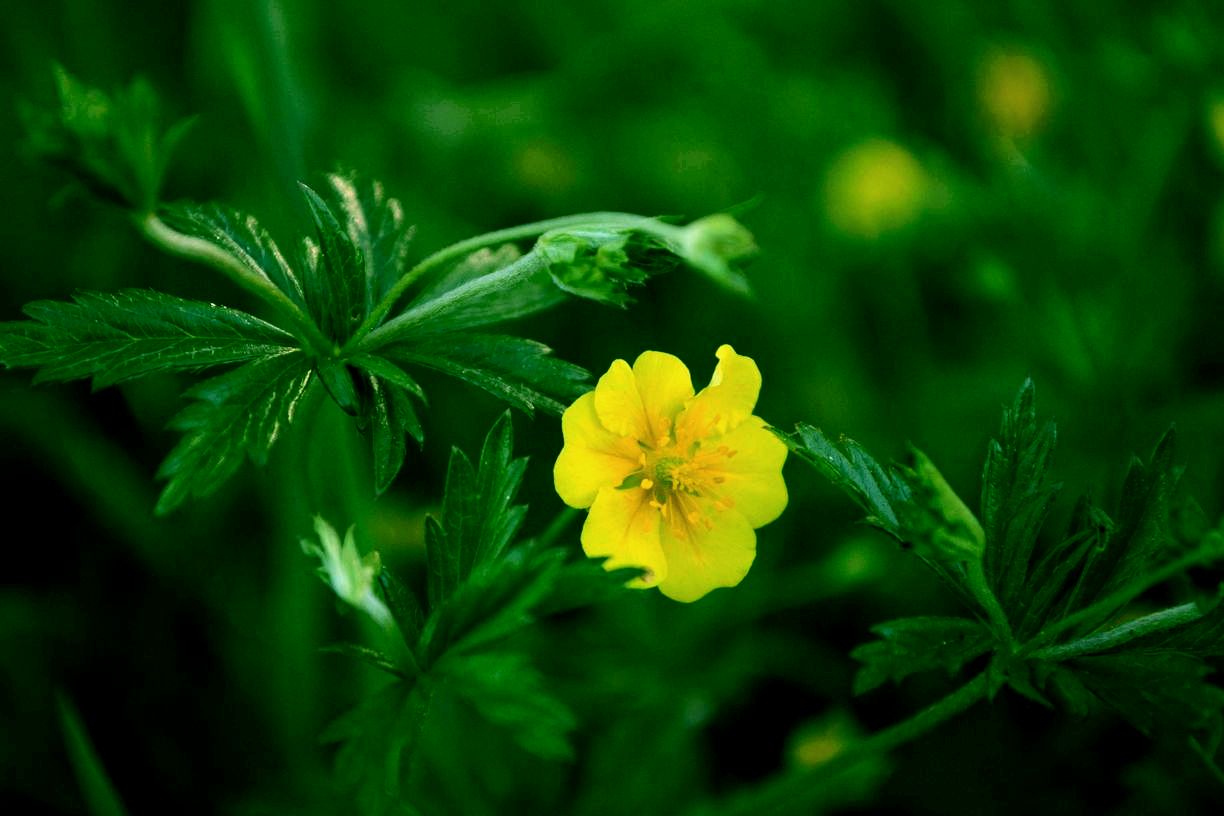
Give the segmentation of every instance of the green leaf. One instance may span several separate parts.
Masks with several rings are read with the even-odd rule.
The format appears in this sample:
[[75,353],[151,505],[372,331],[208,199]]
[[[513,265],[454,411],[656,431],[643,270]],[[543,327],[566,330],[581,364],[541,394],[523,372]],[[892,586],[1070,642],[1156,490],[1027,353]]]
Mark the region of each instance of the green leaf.
[[424,439],[424,432],[416,411],[407,393],[397,384],[375,376],[367,376],[365,380],[369,393],[366,403],[368,407],[366,423],[370,430],[376,492],[380,495],[391,485],[402,466],[407,451],[406,438],[410,435],[420,446]]
[[416,810],[402,799],[401,792],[410,777],[423,726],[430,708],[432,689],[422,684],[395,682],[369,697],[330,724],[319,739],[324,743],[340,743],[335,762],[336,777],[340,785],[355,791],[357,811],[364,814],[416,814]]
[[992,641],[989,630],[978,621],[954,617],[916,617],[896,620],[873,626],[871,630],[880,639],[857,647],[850,655],[863,663],[854,681],[854,694],[864,694],[890,681],[897,683],[915,673],[943,669],[951,676],[966,663],[990,650]]
[[60,724],[68,750],[68,754],[90,816],[126,816],[127,811],[119,797],[91,741],[78,712],[70,700],[65,696],[57,695]]
[[446,660],[445,669],[450,688],[491,723],[510,731],[523,749],[546,759],[569,759],[574,755],[567,735],[577,725],[573,715],[560,701],[545,691],[541,674],[524,656],[512,653],[487,653]]
[[159,372],[196,371],[276,354],[294,348],[294,337],[245,312],[145,290],[127,290],[114,294],[82,293],[74,296],[74,302],[41,301],[28,304],[24,310],[32,321],[0,324],[0,366],[39,368],[35,382],[60,381],[92,377],[96,389]]
[[143,213],[156,209],[162,182],[171,154],[191,126],[191,120],[183,120],[165,129],[161,126],[158,98],[146,81],[137,77],[127,88],[108,94],[80,82],[61,67],[56,66],[55,75],[59,100],[58,110],[52,111],[29,108],[23,111],[28,141],[34,152],[50,163],[63,167],[100,198]]
[[1028,600],[1023,587],[1038,537],[1059,487],[1048,482],[1048,472],[1056,440],[1056,429],[1052,422],[1039,422],[1036,413],[1034,384],[1026,379],[1010,409],[1004,411],[999,437],[989,444],[983,475],[981,518],[986,537],[984,565],[988,579],[1006,610],[1018,613]]
[[898,508],[911,500],[910,488],[894,469],[882,466],[854,440],[843,437],[836,443],[818,429],[810,425],[799,424],[796,431],[796,438],[783,437],[795,453],[810,464],[853,498],[868,515],[867,523],[900,540],[904,540]]
[[362,350],[371,351],[409,339],[425,338],[488,325],[530,315],[562,302],[566,297],[552,281],[543,258],[537,254],[529,254],[496,271],[461,282],[455,288],[443,291],[432,289],[413,299],[401,313],[370,334],[362,344]]
[[351,416],[355,416],[359,409],[359,401],[356,384],[352,374],[345,362],[334,358],[324,358],[316,360],[315,369],[320,381],[334,401],[343,411]]
[[571,401],[589,389],[589,372],[552,356],[549,347],[535,341],[508,336],[460,333],[436,338],[422,338],[381,349],[380,353],[397,362],[420,365],[440,371],[483,389],[530,415],[538,408],[559,415]]
[[403,637],[404,642],[410,649],[415,646],[425,621],[424,612],[415,594],[389,570],[385,569],[379,573],[378,578],[385,602]]
[[162,217],[168,226],[179,232],[208,242],[229,256],[252,275],[269,281],[300,307],[306,308],[306,300],[301,280],[270,235],[254,217],[216,204],[175,204],[165,208]]
[[496,247],[486,247],[472,253],[438,276],[415,296],[413,300],[423,303],[431,301],[462,285],[507,267],[520,259],[523,254],[516,245],[509,243]]
[[306,273],[305,290],[307,304],[311,314],[325,335],[340,345],[347,341],[366,314],[366,297],[365,266],[360,250],[350,235],[347,216],[336,210],[307,185],[299,184],[315,224],[316,242],[309,250],[311,256],[305,266]]
[[299,352],[290,352],[257,360],[193,387],[186,395],[196,401],[183,410],[171,425],[186,435],[169,455],[159,470],[158,477],[169,480],[157,505],[157,513],[168,513],[190,496],[204,496],[214,491],[234,473],[247,455],[258,464],[265,463],[270,449],[284,428],[292,421],[294,410],[311,380],[311,369],[308,359]]
[[[1128,650],[1114,654],[1086,656],[1060,665],[1074,673],[1075,680],[1096,698],[1114,709],[1145,735],[1169,734],[1181,738],[1188,734],[1201,734],[1213,753],[1219,743],[1222,726],[1221,712],[1224,708],[1224,690],[1204,681],[1212,669],[1200,659],[1188,654],[1150,650]],[[1072,694],[1071,704],[1083,706],[1082,694],[1077,700]]]
[[398,678],[405,679],[405,675],[402,669],[385,653],[359,644],[347,643],[341,643],[333,645],[322,647],[320,651],[330,654],[335,654],[350,658]]
[[526,506],[512,504],[526,469],[526,459],[513,459],[513,428],[508,411],[492,427],[483,445],[478,469],[474,469],[466,456],[459,449],[452,450],[440,520],[429,519],[426,528],[427,553],[429,566],[429,596],[431,607],[439,606],[477,569],[489,564],[501,556],[520,528],[526,513]]
[[445,653],[471,651],[488,646],[530,624],[546,604],[553,591],[565,553],[557,548],[532,553],[524,546],[511,549],[499,562],[485,565],[475,571],[433,612],[424,630],[420,646],[426,667],[432,665]]
[[369,313],[375,304],[398,279],[403,273],[406,253],[413,234],[412,229],[405,227],[403,209],[399,201],[388,196],[380,182],[359,180],[352,174],[328,174],[327,181],[335,201],[335,210],[345,216],[344,221],[350,244],[355,248],[364,292],[363,316]]
[[981,557],[983,534],[979,523],[929,460],[919,451],[912,449],[913,467],[883,466],[855,441],[844,437],[835,442],[813,426],[799,424],[794,436],[779,434],[794,452],[842,489],[868,513],[866,523],[892,536],[904,546],[909,547],[950,587],[972,606],[977,606],[966,575],[965,563]]

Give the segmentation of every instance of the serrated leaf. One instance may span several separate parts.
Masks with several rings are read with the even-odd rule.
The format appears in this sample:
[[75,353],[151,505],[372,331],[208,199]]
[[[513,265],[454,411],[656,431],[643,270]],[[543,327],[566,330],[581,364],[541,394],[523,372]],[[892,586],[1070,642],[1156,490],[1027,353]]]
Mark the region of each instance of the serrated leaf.
[[525,472],[526,459],[513,459],[513,431],[509,413],[504,413],[486,436],[477,468],[473,468],[467,457],[459,449],[452,450],[440,520],[427,521],[426,533],[429,574],[429,596],[431,607],[439,606],[473,571],[490,563],[499,557],[519,530],[526,512],[525,506],[512,504]]
[[365,297],[364,266],[360,251],[350,236],[347,221],[308,185],[299,184],[315,224],[315,239],[318,250],[317,256],[305,265],[306,273],[305,290],[307,305],[312,316],[325,335],[342,346],[366,314]]
[[990,443],[983,475],[981,518],[986,537],[986,548],[983,561],[987,577],[1005,609],[1015,612],[1028,600],[1022,590],[1039,534],[1059,487],[1048,482],[1048,472],[1056,440],[1056,431],[1053,422],[1038,422],[1035,405],[1035,388],[1031,380],[1026,380],[1010,408],[1004,411],[999,437]]
[[186,434],[169,455],[159,470],[158,477],[169,480],[156,507],[159,513],[168,513],[190,496],[204,496],[215,490],[234,473],[247,456],[260,465],[265,462],[270,449],[282,431],[292,420],[294,410],[311,379],[311,368],[306,357],[299,352],[290,352],[247,363],[239,368],[194,386],[186,395],[195,400],[174,419],[172,427]]
[[425,621],[424,612],[416,595],[389,570],[385,569],[379,573],[378,580],[387,606],[403,637],[405,643],[410,649],[415,646]]
[[992,641],[989,630],[978,621],[953,617],[915,617],[896,620],[873,626],[871,630],[880,639],[857,647],[850,655],[863,663],[854,681],[854,694],[864,694],[890,681],[897,683],[914,673],[942,669],[952,675],[969,661],[989,651]]
[[178,371],[195,371],[273,355],[296,347],[293,336],[245,312],[145,290],[126,290],[114,294],[84,293],[75,295],[73,302],[40,301],[28,304],[24,310],[32,321],[0,324],[0,366],[40,368],[34,379],[39,382],[92,378],[95,389],[156,373]]
[[796,430],[796,439],[790,439],[792,449],[840,488],[848,493],[868,514],[867,523],[899,539],[903,538],[898,507],[910,501],[910,489],[895,470],[882,466],[855,441],[844,437],[835,442],[818,429],[801,423]]
[[551,356],[551,349],[535,341],[508,336],[460,333],[436,338],[423,338],[380,349],[380,353],[397,362],[420,365],[440,371],[484,390],[531,415],[537,407],[559,416],[569,403],[587,389],[590,376],[585,370]]
[[381,183],[376,181],[359,181],[354,175],[328,174],[327,181],[336,203],[336,209],[344,215],[349,241],[357,252],[364,292],[364,314],[368,314],[375,304],[398,279],[403,272],[405,257],[412,235],[412,228],[405,227],[403,208],[399,201],[387,195]]
[[457,658],[446,661],[445,671],[450,688],[492,724],[509,730],[523,749],[546,759],[568,759],[574,755],[567,735],[577,723],[568,708],[545,690],[541,674],[523,655],[511,653],[488,653]]
[[259,223],[255,217],[218,204],[175,204],[165,208],[161,218],[172,228],[179,232],[208,242],[232,258],[250,274],[267,280],[289,297],[291,301],[304,308],[306,301],[301,280],[271,236]]
[[446,652],[458,653],[486,647],[510,635],[532,622],[551,594],[565,554],[559,549],[531,552],[520,545],[495,564],[487,564],[475,571],[431,614],[423,633],[421,643],[425,666],[431,665]]

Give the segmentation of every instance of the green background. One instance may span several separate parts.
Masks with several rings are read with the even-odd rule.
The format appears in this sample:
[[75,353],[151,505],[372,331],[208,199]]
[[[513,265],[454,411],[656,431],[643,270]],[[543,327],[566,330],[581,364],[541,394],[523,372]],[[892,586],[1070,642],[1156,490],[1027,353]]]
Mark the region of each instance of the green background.
[[[576,302],[513,327],[598,374],[614,359],[657,348],[684,358],[701,385],[722,342],[757,360],[765,381],[757,413],[781,428],[800,420],[855,437],[884,459],[919,444],[964,497],[976,496],[986,442],[1023,378],[1036,380],[1040,410],[1060,422],[1056,468],[1067,487],[1051,528],[1063,525],[1073,497],[1088,490],[1110,507],[1132,451],[1146,454],[1169,422],[1178,422],[1186,490],[1217,520],[1224,496],[1224,26],[1206,3],[1047,2],[592,2],[400,4],[220,0],[195,3],[22,2],[1,11],[0,86],[11,107],[0,115],[1,319],[16,319],[25,301],[138,286],[258,309],[209,270],[166,258],[141,241],[120,212],[91,200],[23,152],[17,101],[50,103],[52,61],[107,89],[146,74],[175,115],[200,114],[168,177],[167,198],[216,199],[254,213],[283,240],[308,223],[295,182],[341,166],[382,180],[417,226],[413,258],[474,233],[571,212],[614,210],[693,217],[733,207],[763,248],[750,273],[756,298],[746,303],[682,269],[653,281],[627,313]],[[189,378],[163,377],[92,394],[87,384],[30,388],[27,373],[0,374],[0,465],[5,475],[4,586],[0,593],[0,810],[15,813],[83,813],[56,719],[55,690],[70,694],[131,812],[345,813],[316,737],[325,724],[380,681],[317,647],[360,634],[317,581],[298,545],[314,511],[348,524],[410,581],[421,576],[423,515],[437,506],[449,446],[473,450],[501,408],[493,399],[447,380],[429,380],[428,438],[389,493],[374,503],[363,445],[330,404],[286,436],[263,471],[249,466],[217,495],[156,520],[154,470],[176,438],[165,427]],[[580,719],[575,763],[542,764],[456,721],[432,737],[433,806],[455,812],[669,813],[762,779],[794,762],[803,733],[837,739],[890,724],[946,691],[950,681],[934,674],[852,699],[850,651],[879,620],[955,610],[955,603],[912,558],[856,524],[854,508],[811,470],[789,464],[790,509],[759,535],[759,560],[741,587],[684,607],[652,594],[536,629],[528,645]],[[895,813],[1180,813],[1220,806],[1222,794],[1177,741],[1148,740],[1108,714],[1077,720],[1005,694],[895,755],[886,777],[830,792],[834,808]],[[549,471],[562,440],[555,416],[514,417],[521,448],[532,456],[529,529],[544,527],[559,509]]]

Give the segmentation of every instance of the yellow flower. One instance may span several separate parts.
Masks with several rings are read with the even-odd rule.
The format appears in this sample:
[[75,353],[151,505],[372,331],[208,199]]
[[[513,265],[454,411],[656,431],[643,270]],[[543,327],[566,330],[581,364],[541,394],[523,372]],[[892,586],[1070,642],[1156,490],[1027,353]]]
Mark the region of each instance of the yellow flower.
[[632,365],[617,359],[592,391],[579,398],[562,416],[564,446],[554,467],[555,487],[569,506],[591,509],[581,535],[584,550],[591,557],[607,557],[606,568],[639,567],[645,572],[630,585],[644,588],[656,586],[668,597],[690,603],[716,588],[738,585],[755,559],[756,529],[776,519],[789,499],[781,472],[787,449],[752,412],[760,390],[761,376],[754,361],[725,344],[715,353],[719,361],[709,385],[696,395],[686,365],[673,355],[647,350]]
[[978,92],[980,104],[988,120],[998,134],[1006,138],[1023,140],[1035,135],[1045,123],[1051,107],[1052,95],[1049,78],[1041,62],[1031,55],[1019,50],[996,50],[987,55],[980,65],[978,75]]
[[827,173],[824,190],[824,204],[827,217],[836,228],[853,237],[872,240],[905,227],[912,223],[922,211],[929,190],[930,182],[926,172],[913,154],[898,144],[882,139],[870,139],[848,149],[837,157]]

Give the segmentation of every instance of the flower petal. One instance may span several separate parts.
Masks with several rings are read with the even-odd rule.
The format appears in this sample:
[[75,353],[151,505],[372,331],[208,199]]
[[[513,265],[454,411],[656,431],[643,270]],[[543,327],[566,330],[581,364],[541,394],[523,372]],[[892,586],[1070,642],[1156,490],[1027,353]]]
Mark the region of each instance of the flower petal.
[[731,499],[735,510],[741,513],[753,528],[758,528],[776,519],[786,507],[788,500],[787,490],[781,471],[788,451],[785,444],[765,427],[766,423],[759,417],[751,416],[729,433],[703,441],[701,449],[708,450],[725,446],[735,453],[729,458],[720,459],[718,466],[710,470],[723,481],[718,486],[719,495]]
[[650,440],[650,429],[633,370],[625,360],[617,359],[599,380],[594,391],[594,407],[601,422],[608,431],[623,436],[629,436],[636,440]]
[[663,524],[660,539],[669,570],[658,586],[662,593],[677,601],[690,602],[699,599],[715,588],[735,586],[745,577],[755,557],[756,535],[743,515],[733,510],[718,510],[711,501],[699,502],[710,524],[708,528],[700,522],[679,526]]
[[761,377],[757,364],[750,358],[738,355],[731,346],[724,344],[715,352],[719,360],[709,385],[693,398],[677,420],[677,438],[687,442],[696,441],[711,435],[728,433],[751,415],[760,391]]
[[562,415],[564,446],[554,465],[554,485],[559,495],[566,504],[576,508],[587,508],[593,503],[600,488],[620,485],[627,476],[639,467],[640,451],[634,440],[611,433],[601,423],[596,413],[594,392],[588,392],[573,403]]
[[647,419],[651,436],[643,440],[658,447],[667,442],[664,438],[670,435],[673,421],[694,393],[690,372],[682,361],[673,355],[655,351],[644,351],[635,361],[632,368],[640,397]]
[[650,492],[638,488],[618,489],[611,486],[599,490],[582,530],[581,539],[584,551],[591,557],[608,557],[604,564],[605,568],[640,567],[647,571],[643,576],[631,582],[630,586],[643,588],[653,586],[668,576],[669,568],[660,545],[660,513],[650,503]]

